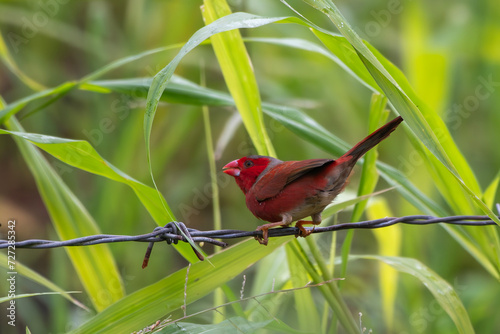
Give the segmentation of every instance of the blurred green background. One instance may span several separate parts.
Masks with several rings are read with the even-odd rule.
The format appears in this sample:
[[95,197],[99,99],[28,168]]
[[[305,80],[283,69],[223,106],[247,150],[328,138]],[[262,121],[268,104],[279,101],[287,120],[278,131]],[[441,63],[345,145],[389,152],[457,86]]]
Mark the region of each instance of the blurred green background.
[[[356,32],[402,70],[420,97],[442,117],[484,190],[497,175],[500,164],[500,133],[497,128],[500,123],[500,3],[494,0],[468,1],[373,1],[341,1],[335,2]],[[80,78],[117,59],[159,47],[185,42],[204,25],[200,9],[201,1],[99,1],[60,2],[2,1],[0,5],[0,31],[14,61],[23,73],[46,88]],[[263,101],[301,109],[331,132],[352,145],[368,133],[368,114],[372,92],[328,59],[315,53],[255,42],[247,45]],[[102,157],[139,181],[151,185],[145,151],[143,127],[145,100],[118,93],[104,94],[76,89],[49,106],[30,105],[16,115],[27,132],[89,141]],[[152,166],[156,182],[177,218],[191,227],[206,230],[213,228],[210,179],[201,107],[182,104],[160,103],[152,130]],[[401,255],[417,259],[436,272],[454,287],[467,310],[477,333],[492,333],[500,327],[500,320],[493,315],[500,305],[500,285],[440,226],[403,226]],[[46,154],[50,163],[91,214],[103,233],[132,235],[147,233],[157,225],[127,186],[68,166]],[[16,240],[57,238],[32,176],[14,141],[5,135],[0,137],[0,234],[5,237],[7,219],[16,218]],[[393,333],[456,333],[453,323],[419,282],[407,275],[400,275]],[[153,283],[187,264],[170,246],[156,245],[149,267],[145,271],[140,268],[146,244],[123,243],[110,246],[128,294]],[[88,316],[60,296],[39,296],[18,301],[17,331],[23,332],[25,324],[38,333],[58,333],[67,331]],[[363,325],[377,332],[390,332],[384,326],[376,264],[363,261],[350,265],[348,280],[343,288],[352,309],[363,313]],[[400,170],[426,195],[447,208],[426,168],[406,138],[404,131],[399,130],[380,146],[378,158]],[[64,250],[18,250],[15,258],[66,290],[82,290]],[[196,47],[179,65],[176,74],[198,83],[204,75],[207,87],[227,92],[227,88],[210,45]],[[218,172],[223,228],[253,230],[259,223],[245,207],[244,198],[234,182]],[[273,119],[265,118],[267,130],[280,160],[293,160],[328,157],[322,150],[298,137]],[[151,77],[168,64],[177,53],[177,49],[150,56],[110,72],[104,79]],[[241,30],[243,37],[303,38],[317,43],[313,35],[303,26],[285,24]],[[228,1],[233,12],[243,11],[264,16],[288,16],[296,14],[279,1],[257,0]],[[3,62],[0,66],[0,95],[9,104],[33,93]],[[243,126],[239,126],[227,146],[217,157],[218,170],[228,161],[256,152]],[[210,119],[213,139],[216,145],[235,108],[210,107]],[[377,253],[377,243],[371,231],[356,232],[351,254]],[[398,216],[421,213],[393,191],[383,195],[393,215]],[[299,12],[323,27],[335,32],[335,27],[318,11],[299,1],[289,1]],[[19,276],[17,282],[17,293],[41,292],[40,286]],[[360,173],[358,167],[346,191],[346,197],[355,195]],[[315,236],[321,249],[327,253],[331,236]],[[294,323],[288,306],[277,316],[293,327]],[[206,299],[192,307],[199,309],[210,308],[211,300]],[[0,333],[11,331],[3,316],[0,322]],[[241,284],[240,277],[230,284],[237,295]],[[340,222],[349,220],[350,213],[348,209],[337,218]],[[82,294],[75,297],[89,306],[88,298]],[[246,271],[248,285],[256,269]],[[6,295],[3,281],[0,285],[0,296]],[[343,232],[337,235],[339,246],[345,236]],[[211,313],[197,322],[211,321]],[[382,179],[377,189],[388,187]],[[205,245],[204,250],[210,254],[214,249]]]

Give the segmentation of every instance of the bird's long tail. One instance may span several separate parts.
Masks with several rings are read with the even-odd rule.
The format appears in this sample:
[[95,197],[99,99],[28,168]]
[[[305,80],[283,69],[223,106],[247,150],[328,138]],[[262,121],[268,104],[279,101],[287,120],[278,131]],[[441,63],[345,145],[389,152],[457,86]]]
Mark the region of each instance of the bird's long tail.
[[378,129],[369,135],[357,144],[336,161],[341,161],[346,162],[348,161],[354,165],[358,159],[362,157],[363,155],[390,135],[390,133],[396,129],[397,127],[403,120],[403,119],[400,115],[394,119]]

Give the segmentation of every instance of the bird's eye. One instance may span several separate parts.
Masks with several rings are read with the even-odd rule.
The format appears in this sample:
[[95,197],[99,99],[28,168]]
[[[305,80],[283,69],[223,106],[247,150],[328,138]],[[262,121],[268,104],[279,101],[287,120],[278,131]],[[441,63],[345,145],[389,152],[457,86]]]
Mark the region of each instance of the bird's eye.
[[255,164],[250,160],[246,160],[244,163],[244,166],[247,168],[251,167]]

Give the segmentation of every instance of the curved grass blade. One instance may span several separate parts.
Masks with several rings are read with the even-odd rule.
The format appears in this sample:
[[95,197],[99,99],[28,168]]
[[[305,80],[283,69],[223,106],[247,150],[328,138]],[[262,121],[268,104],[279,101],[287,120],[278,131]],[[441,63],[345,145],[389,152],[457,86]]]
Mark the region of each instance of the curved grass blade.
[[[395,109],[404,117],[407,124],[417,138],[421,141],[433,156],[428,156],[429,166],[438,172],[434,174],[435,179],[446,178],[445,182],[441,184],[441,190],[445,187],[454,187],[457,191],[445,192],[448,196],[447,202],[460,212],[476,212],[478,207],[500,226],[500,220],[480,198],[482,193],[478,183],[470,167],[456,146],[443,121],[418,98],[411,88],[403,74],[380,54],[377,50],[366,43],[357,35],[335,5],[331,0],[303,0],[307,3],[326,14],[353,47],[357,54]],[[496,228],[488,233],[484,229],[479,230],[467,229],[480,246],[489,259],[496,267],[492,274],[496,277],[500,276],[500,238]],[[484,263],[485,267],[491,267]]]
[[[319,309],[316,305],[311,292],[308,288],[303,290],[295,291],[294,295],[296,316],[298,320],[299,328],[306,328],[315,333],[321,332],[320,327],[321,322],[319,318]],[[307,272],[303,268],[300,261],[293,253],[293,251],[287,251],[286,253],[287,257],[288,269],[290,273],[290,281],[293,287],[303,286],[309,282],[309,278]]]
[[37,82],[26,75],[17,65],[10,53],[3,37],[0,30],[0,57],[6,65],[24,84],[30,88],[35,91],[40,91],[46,89],[43,85]]
[[[406,79],[398,69],[384,58],[381,54],[367,43],[360,39],[334,4],[329,0],[312,1],[304,0],[310,5],[326,14],[337,27],[350,44],[373,77],[389,99],[392,104],[401,114],[409,126],[416,135],[442,164],[448,168],[466,188],[470,188],[472,194],[480,192],[480,188],[474,175],[460,153],[441,119],[435,113],[428,109],[412,90]],[[443,148],[442,143],[446,144],[446,153]],[[435,134],[434,130],[439,131],[439,137]],[[464,176],[464,182],[459,175]],[[334,34],[331,38],[337,38]],[[452,162],[451,158],[457,160]]]
[[244,333],[253,333],[257,331],[265,329],[273,320],[267,320],[255,322],[251,322],[242,317],[232,317],[218,323],[206,324],[200,324],[184,322],[177,322],[174,324],[169,325],[155,333],[162,334],[174,334],[197,333],[211,333],[229,334],[237,332]]
[[[376,163],[378,155],[377,151],[378,147],[375,147],[365,154],[361,174],[360,182],[357,193],[358,197],[369,194],[374,191],[379,177],[376,168]],[[371,133],[384,124],[388,114],[385,110],[387,99],[383,94],[373,93],[370,104],[369,123],[368,133]],[[348,261],[347,261],[355,231],[350,229],[347,233],[342,245],[341,258],[342,258],[341,271],[340,273],[341,277],[346,277],[347,267]],[[350,221],[354,222],[360,220],[369,199],[356,203],[356,204],[353,210]]]
[[77,87],[81,89],[85,89],[92,86],[87,84],[88,81],[95,80],[100,77],[115,69],[153,54],[179,48],[183,45],[179,44],[175,44],[169,46],[145,51],[135,55],[129,56],[116,60],[89,74],[78,81],[67,82],[53,88],[49,88],[31,95],[25,97],[9,104],[7,106],[0,110],[0,124],[9,117],[14,115],[29,104],[50,96],[49,102],[44,103],[43,107],[58,100],[58,99]]
[[0,303],[1,303],[16,299],[31,297],[43,296],[44,295],[57,295],[68,294],[68,295],[72,293],[82,293],[79,291],[65,291],[63,292],[42,292],[36,293],[22,294],[18,294],[12,297],[0,297]]
[[[60,177],[36,148],[17,136],[13,136],[23,156],[35,179],[37,186],[59,237],[63,240],[71,239],[85,235],[92,235],[101,233],[97,225],[82,204],[65,184]],[[69,256],[81,282],[90,298],[96,310],[100,311],[109,305],[122,298],[124,294],[124,290],[121,277],[113,257],[107,245],[97,245],[92,247],[74,247],[65,249]],[[22,133],[23,129],[14,117],[13,117],[5,123],[8,128]],[[7,133],[4,129],[0,131]]]
[[[150,144],[150,138],[152,126],[157,107],[161,97],[171,78],[176,68],[184,56],[204,41],[216,34],[223,32],[241,28],[254,28],[285,19],[284,17],[274,18],[266,18],[244,13],[235,13],[223,17],[200,29],[192,35],[188,42],[184,45],[174,59],[155,76],[148,92],[144,122],[144,132],[148,163],[151,167]],[[258,137],[258,134],[250,133],[252,138]]]
[[[100,175],[115,181],[123,183],[131,187],[141,202],[145,207],[158,225],[163,226],[170,222],[175,220],[174,216],[163,197],[158,197],[156,190],[132,178],[102,158],[88,142],[83,140],[73,140],[50,136],[21,132],[8,131],[0,129],[0,133],[7,133],[18,138],[26,140],[62,161],[70,165],[94,174]],[[193,253],[188,244],[180,243],[174,247],[189,261],[194,262],[199,261]]]
[[421,281],[432,294],[436,300],[443,309],[450,317],[453,321],[459,333],[466,334],[473,334],[474,330],[469,318],[468,314],[457,293],[449,283],[448,283],[436,273],[419,261],[411,258],[385,256],[365,255],[350,256],[350,260],[361,259],[377,260],[385,263],[391,266],[401,272],[409,274]]
[[[216,34],[210,37],[213,49],[217,58],[227,86],[235,102],[235,104],[242,118],[243,122],[258,153],[262,155],[276,156],[275,152],[264,125],[260,94],[249,56],[240,33],[237,29]],[[225,0],[220,1],[208,0],[204,0],[204,5],[202,8],[202,13],[206,24],[210,24],[220,18],[231,14],[231,10]]]
[[50,98],[54,101],[57,100],[56,97],[61,97],[76,87],[76,82],[68,82],[60,85],[56,87],[47,89],[28,96],[18,100],[6,106],[2,105],[0,111],[0,124],[4,123],[8,118],[14,115],[21,110],[30,103],[46,98]]
[[[382,303],[384,318],[387,327],[390,332],[394,331],[393,327],[394,321],[394,314],[396,302],[397,288],[398,272],[393,268],[381,263],[379,270],[379,284],[381,292]],[[374,229],[372,231],[376,238],[378,245],[380,255],[385,256],[399,256],[401,251],[402,235],[403,234],[402,227],[398,225],[394,225],[383,229]],[[367,208],[367,215],[368,219],[376,219],[380,217],[389,217],[394,216],[392,213],[386,200],[382,199],[378,199]]]
[[[16,261],[16,272],[20,275],[37,283],[53,291],[53,292],[61,294],[65,298],[77,306],[87,311],[90,311],[86,306],[74,298],[67,292],[49,280],[38,273],[32,270],[19,261]],[[0,252],[0,266],[7,270],[8,270],[8,259],[6,255]]]
[[[177,103],[204,106],[202,105],[215,106],[225,106],[234,105],[233,99],[227,94],[211,89],[203,87],[181,77],[173,75],[169,83],[161,97],[161,100],[171,103]],[[131,95],[138,98],[146,98],[153,79],[151,78],[133,78],[129,79],[107,80],[91,81],[81,87],[83,89],[103,93],[118,92],[124,94]]]
[[[127,333],[141,329],[150,324],[175,312],[179,312],[184,304],[184,289],[187,269],[184,268],[161,280],[129,295],[109,307],[70,333]],[[186,293],[186,302],[189,312],[189,305],[193,302],[212,292],[215,288],[229,281],[253,264],[279,247],[293,239],[293,237],[274,238],[267,247],[263,247],[251,239],[244,241],[215,254],[209,257],[211,264],[207,261],[198,262],[190,266]]]

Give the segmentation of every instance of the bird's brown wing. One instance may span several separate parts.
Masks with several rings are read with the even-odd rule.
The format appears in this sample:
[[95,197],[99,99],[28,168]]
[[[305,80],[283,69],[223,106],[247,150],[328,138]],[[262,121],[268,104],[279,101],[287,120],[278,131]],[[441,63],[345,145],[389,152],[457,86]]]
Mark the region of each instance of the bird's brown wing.
[[253,185],[253,192],[255,195],[256,200],[260,202],[278,195],[283,189],[287,185],[304,175],[315,169],[323,166],[334,161],[330,159],[309,159],[311,160],[293,161],[285,161],[269,170]]

